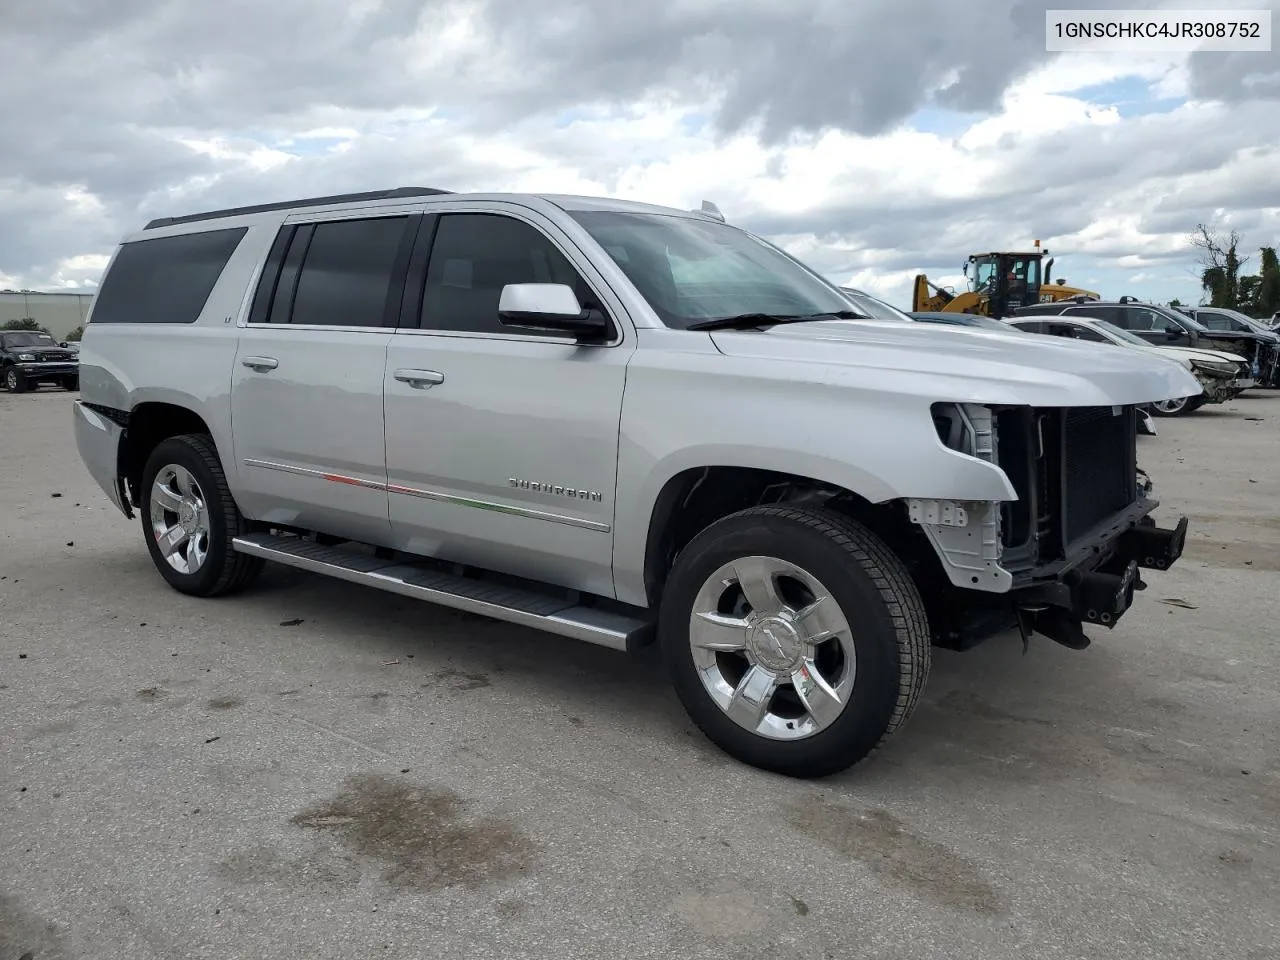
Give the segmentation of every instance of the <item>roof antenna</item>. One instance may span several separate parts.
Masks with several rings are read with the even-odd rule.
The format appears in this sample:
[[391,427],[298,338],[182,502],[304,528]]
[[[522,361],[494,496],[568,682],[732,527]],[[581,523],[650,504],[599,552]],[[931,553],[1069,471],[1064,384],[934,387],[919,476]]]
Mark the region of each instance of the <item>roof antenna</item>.
[[724,216],[715,203],[708,200],[703,200],[700,208],[700,212],[722,223],[727,222]]

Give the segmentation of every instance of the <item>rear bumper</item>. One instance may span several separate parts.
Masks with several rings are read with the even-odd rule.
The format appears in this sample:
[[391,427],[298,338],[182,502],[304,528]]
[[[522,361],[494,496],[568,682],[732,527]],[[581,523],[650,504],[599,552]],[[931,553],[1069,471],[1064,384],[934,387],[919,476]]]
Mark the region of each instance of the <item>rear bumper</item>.
[[133,518],[133,513],[124,490],[123,482],[118,474],[119,449],[123,428],[87,406],[83,401],[77,401],[73,409],[74,431],[78,452],[90,474],[103,490],[111,501],[126,517]]

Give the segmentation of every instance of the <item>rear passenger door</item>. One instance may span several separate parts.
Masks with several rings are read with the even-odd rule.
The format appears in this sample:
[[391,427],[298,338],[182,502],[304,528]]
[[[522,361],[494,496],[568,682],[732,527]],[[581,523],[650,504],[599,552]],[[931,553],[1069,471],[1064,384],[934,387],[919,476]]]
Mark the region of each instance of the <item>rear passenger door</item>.
[[[612,595],[612,536],[620,418],[627,362],[634,348],[634,333],[622,318],[622,306],[592,265],[550,219],[526,207],[493,204],[469,209],[426,218],[406,286],[403,322],[391,341],[385,378],[386,452],[394,544],[402,549],[604,595]],[[605,343],[582,345],[561,334],[532,332],[499,324],[498,301],[505,283],[553,282],[573,285],[582,304],[598,306],[610,319],[613,331]]]
[[380,543],[388,537],[382,386],[387,350],[398,314],[409,250],[421,217],[410,211],[379,210],[325,215],[297,215],[284,223],[271,250],[239,340],[231,387],[233,430],[242,508],[256,519]]

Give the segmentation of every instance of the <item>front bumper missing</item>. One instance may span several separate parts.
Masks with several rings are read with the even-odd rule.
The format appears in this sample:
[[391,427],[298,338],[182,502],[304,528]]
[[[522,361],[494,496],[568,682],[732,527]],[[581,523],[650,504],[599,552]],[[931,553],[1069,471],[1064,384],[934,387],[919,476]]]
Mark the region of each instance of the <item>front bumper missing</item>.
[[1146,588],[1139,571],[1143,569],[1167,570],[1180,558],[1185,547],[1188,520],[1183,516],[1173,529],[1159,528],[1148,518],[1119,536],[1111,550],[1092,567],[1075,567],[1053,581],[1029,585],[1015,591],[1019,627],[1025,641],[1031,632],[1038,632],[1073,649],[1082,649],[1091,643],[1083,631],[1084,623],[1112,628],[1132,605],[1135,591]]
[[1246,390],[1257,386],[1257,381],[1250,377],[1240,377],[1232,379],[1207,379],[1201,381],[1205,397],[1209,402],[1216,403],[1226,402],[1238,396]]

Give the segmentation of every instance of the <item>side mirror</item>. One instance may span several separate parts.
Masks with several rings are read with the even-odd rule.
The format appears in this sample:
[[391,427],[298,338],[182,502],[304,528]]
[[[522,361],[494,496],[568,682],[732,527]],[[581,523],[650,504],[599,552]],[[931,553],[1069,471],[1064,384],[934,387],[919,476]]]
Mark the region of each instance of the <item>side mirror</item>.
[[583,338],[603,336],[608,333],[608,321],[601,311],[584,309],[579,302],[572,288],[566,284],[546,283],[505,284],[501,292],[498,310],[500,323],[505,326],[543,331],[561,332]]
[[63,348],[67,348],[68,346],[68,342],[66,341],[61,341],[60,343],[59,341],[59,346]]

